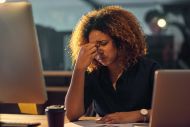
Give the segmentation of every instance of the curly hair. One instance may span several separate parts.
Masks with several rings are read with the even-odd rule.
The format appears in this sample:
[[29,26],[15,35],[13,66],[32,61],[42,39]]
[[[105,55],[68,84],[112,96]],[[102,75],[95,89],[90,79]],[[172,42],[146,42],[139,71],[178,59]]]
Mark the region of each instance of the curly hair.
[[[108,6],[98,10],[94,10],[82,16],[75,28],[71,36],[70,45],[69,44],[71,51],[71,55],[73,63],[76,61],[81,46],[87,43],[89,43],[88,39],[89,37],[89,33],[93,30],[98,30],[108,35],[112,38],[113,42],[118,50],[119,59],[121,64],[124,68],[128,67],[136,63],[138,59],[139,58],[143,56],[147,53],[147,45],[145,41],[145,37],[140,25],[139,24],[135,16],[130,12],[119,6]],[[99,61],[94,60],[88,67],[87,70],[91,72],[101,66],[98,62]]]

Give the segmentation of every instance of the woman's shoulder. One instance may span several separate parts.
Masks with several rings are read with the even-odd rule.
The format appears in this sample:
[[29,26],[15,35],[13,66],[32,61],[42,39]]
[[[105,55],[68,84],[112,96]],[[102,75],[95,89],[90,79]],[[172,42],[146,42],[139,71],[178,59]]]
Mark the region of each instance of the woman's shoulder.
[[155,64],[159,65],[159,63],[155,60],[151,58],[145,57],[143,57],[139,59],[139,63],[149,65]]
[[147,57],[143,57],[139,58],[136,64],[132,67],[131,68],[132,70],[136,68],[137,70],[141,69],[146,70],[152,69],[156,70],[161,68],[160,64],[155,60]]
[[142,57],[144,58],[139,59],[139,65],[145,68],[147,68],[160,69],[161,67],[161,65],[155,60],[151,58],[146,57]]

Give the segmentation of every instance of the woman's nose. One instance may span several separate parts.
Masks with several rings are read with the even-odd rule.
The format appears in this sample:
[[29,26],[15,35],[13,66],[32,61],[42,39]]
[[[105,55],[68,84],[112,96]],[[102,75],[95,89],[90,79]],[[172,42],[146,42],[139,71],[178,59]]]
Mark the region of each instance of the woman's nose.
[[103,52],[103,50],[100,44],[98,43],[95,45],[97,49],[97,53],[102,54]]
[[98,43],[94,46],[98,49],[100,46],[100,44]]
[[97,53],[102,54],[103,53],[103,49],[100,47],[97,48]]

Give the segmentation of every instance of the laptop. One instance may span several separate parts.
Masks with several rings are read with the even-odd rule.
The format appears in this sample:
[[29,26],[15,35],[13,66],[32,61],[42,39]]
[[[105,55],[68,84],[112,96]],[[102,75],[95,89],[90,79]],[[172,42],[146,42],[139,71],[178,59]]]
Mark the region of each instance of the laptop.
[[43,104],[47,99],[46,90],[42,72],[42,67],[39,50],[38,41],[33,20],[31,4],[26,2],[9,2],[0,4],[0,62],[0,103],[32,103]]
[[153,99],[152,106],[152,114],[150,119],[150,123],[149,127],[190,127],[190,70],[159,70],[155,72],[154,89]]

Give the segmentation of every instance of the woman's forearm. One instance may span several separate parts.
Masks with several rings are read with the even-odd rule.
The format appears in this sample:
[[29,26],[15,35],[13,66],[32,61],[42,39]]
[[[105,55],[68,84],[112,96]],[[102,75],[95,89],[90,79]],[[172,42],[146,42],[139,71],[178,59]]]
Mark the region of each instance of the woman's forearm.
[[76,66],[75,69],[74,69],[70,85],[69,89],[66,95],[65,103],[66,109],[66,114],[67,118],[71,121],[77,120],[78,118],[84,114],[84,86],[85,70],[83,69],[78,69]]
[[109,124],[112,123],[110,124],[117,123],[126,123],[141,122],[146,122],[149,120],[151,113],[151,109],[150,109],[146,117],[147,117],[146,119],[147,121],[143,121],[145,120],[143,115],[140,114],[140,110],[133,111],[127,112],[117,112],[109,114],[108,114],[103,117],[98,121],[96,122],[99,123],[105,123]]

